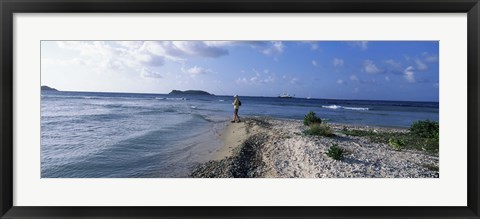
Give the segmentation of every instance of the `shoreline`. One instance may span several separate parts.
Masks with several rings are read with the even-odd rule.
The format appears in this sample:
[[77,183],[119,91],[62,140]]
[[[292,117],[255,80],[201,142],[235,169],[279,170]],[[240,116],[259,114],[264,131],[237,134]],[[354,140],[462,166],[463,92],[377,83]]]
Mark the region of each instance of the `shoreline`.
[[246,124],[242,122],[240,123],[231,123],[227,124],[223,131],[219,136],[224,145],[213,153],[213,157],[212,160],[221,160],[225,158],[229,157],[233,155],[233,150],[241,146],[241,145],[245,140],[247,134],[246,129]]
[[[218,136],[224,145],[220,148],[215,151],[211,160],[221,160],[228,157],[232,156],[235,149],[241,146],[243,142],[247,139],[250,131],[247,129],[247,125],[244,120],[240,123],[232,123],[228,122],[225,126],[222,133],[221,132]],[[393,127],[374,126],[368,125],[348,124],[338,123],[329,123],[327,124],[335,129],[340,129],[344,127],[355,129],[370,130],[379,131],[377,130],[389,131],[394,130],[400,132],[407,132],[409,128]],[[267,118],[273,120],[293,122],[303,123],[303,121],[294,119],[278,118]],[[265,117],[254,116],[256,117],[246,117],[247,121],[252,118],[265,119]],[[257,127],[254,131],[258,131]]]
[[[343,135],[342,130],[347,129],[370,131],[374,133],[408,133],[408,128],[392,128],[331,123],[328,124],[335,133],[335,137],[311,136],[303,133],[307,128],[301,120],[281,119],[262,117],[244,117],[241,123],[228,123],[220,136],[225,145],[214,152],[211,160],[199,165],[192,173],[190,177],[211,178],[229,178],[233,177],[248,178],[344,178],[348,177],[361,178],[439,178],[438,164],[438,155],[433,155],[419,150],[395,150],[386,144],[370,142],[367,138],[360,136]],[[340,160],[332,159],[325,154],[333,143],[337,145],[345,151],[344,159]]]

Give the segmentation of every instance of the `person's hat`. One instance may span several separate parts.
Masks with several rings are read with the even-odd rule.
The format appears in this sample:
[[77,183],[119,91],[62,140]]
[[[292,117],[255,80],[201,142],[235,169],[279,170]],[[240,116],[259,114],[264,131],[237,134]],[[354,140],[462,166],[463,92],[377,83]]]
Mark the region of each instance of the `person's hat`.
[[235,98],[239,96],[237,95],[234,96]]

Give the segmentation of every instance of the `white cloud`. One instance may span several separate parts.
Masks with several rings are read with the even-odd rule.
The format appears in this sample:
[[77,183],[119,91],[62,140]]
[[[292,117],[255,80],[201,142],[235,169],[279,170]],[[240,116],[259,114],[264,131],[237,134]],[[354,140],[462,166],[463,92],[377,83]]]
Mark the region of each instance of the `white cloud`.
[[78,52],[78,56],[75,58],[80,63],[100,72],[111,71],[116,71],[114,72],[130,70],[139,72],[142,67],[146,65],[153,66],[158,66],[163,65],[163,57],[155,57],[147,52],[142,51],[139,43],[124,41],[116,43],[105,41],[57,41],[57,46],[61,49],[74,51]]
[[[407,63],[415,69],[413,70],[420,71],[424,71],[428,70],[429,67],[427,63],[426,59],[420,58],[412,58],[406,55],[404,55],[405,58]],[[398,62],[392,59],[389,59],[384,62],[390,66],[389,70],[393,72],[393,73],[397,73],[404,74],[405,69],[400,62]],[[426,56],[425,52],[424,54],[423,52],[422,57]]]
[[362,50],[367,50],[368,48],[368,41],[357,41],[355,42],[349,42],[349,46],[350,45],[353,47],[357,47],[361,49]]
[[236,81],[237,84],[249,84],[249,80],[248,80],[244,77],[242,78],[238,78]]
[[386,60],[385,63],[390,65],[396,69],[398,69],[402,67],[400,62],[398,62],[392,59],[388,59],[390,60]]
[[415,59],[416,67],[416,69],[420,71],[424,71],[428,69],[428,66],[423,62],[419,59],[417,59],[419,58]]
[[335,82],[338,84],[344,84],[345,83],[344,80],[340,79],[339,79]]
[[318,63],[314,60],[312,60],[312,65],[316,67],[318,67]]
[[211,42],[213,41],[145,41],[141,49],[142,50],[155,55],[163,57],[172,61],[179,62],[184,62],[187,58],[192,57],[202,57],[213,58],[228,55],[228,50],[223,46],[229,45],[220,41]]
[[188,68],[186,68],[182,67],[182,71],[189,74],[189,75],[194,76],[202,74],[207,74],[205,73],[213,72],[209,69],[203,68],[204,67],[195,66],[194,67]]
[[272,41],[270,45],[262,50],[262,53],[266,55],[278,55],[282,53],[284,49],[284,46],[282,42],[280,41]]
[[145,43],[141,41],[118,41],[114,42],[102,41],[58,41],[57,46],[62,49],[75,51],[79,52],[79,56],[75,59],[80,59],[83,64],[88,65],[93,68],[96,68],[103,71],[120,71],[137,69],[141,69],[145,66],[160,66],[164,64],[164,56],[160,56],[145,49]]
[[296,85],[300,83],[299,79],[295,77],[291,79],[290,82],[292,84]]
[[273,46],[277,51],[282,52],[283,52],[283,50],[284,46],[282,42],[278,41],[277,42],[273,42]]
[[424,52],[423,51],[422,56],[426,62],[438,62],[438,55],[436,54],[430,54],[426,52]]
[[249,47],[258,51],[265,55],[273,56],[277,56],[283,53],[284,51],[285,45],[280,41],[233,41],[227,45],[232,46],[249,46]]
[[85,60],[77,58],[69,59],[66,60],[62,59],[42,58],[44,57],[41,58],[42,66],[43,64],[48,65],[67,66],[77,65],[78,66],[86,66],[90,64]]
[[411,66],[407,67],[404,71],[404,76],[407,81],[411,83],[412,83],[416,82],[415,78],[415,74],[414,70],[415,70],[413,66]]
[[265,78],[263,81],[263,83],[273,83],[275,81],[273,77],[272,76],[268,76],[266,80]]
[[273,76],[268,72],[270,71],[266,69],[263,71],[265,78],[264,76],[263,78],[261,73],[254,69],[251,70],[255,73],[255,75],[249,78],[245,77],[238,78],[236,81],[237,84],[250,84],[248,85],[257,84],[264,84],[273,83],[275,80]]
[[184,56],[203,57],[218,57],[228,55],[228,49],[222,48],[223,44],[217,42],[199,41],[163,41],[164,46],[169,49],[173,52],[177,52]]
[[233,45],[237,42],[235,41],[202,41],[206,44],[205,45],[212,47],[224,47]]
[[379,68],[372,62],[374,61],[369,60],[365,60],[364,63],[364,71],[368,73],[369,74],[373,74],[382,73],[383,71],[384,70]]
[[[156,67],[163,66],[166,60],[172,61],[185,65],[188,58],[197,57],[214,58],[224,56],[229,54],[228,47],[239,46],[250,46],[255,49],[257,49],[264,54],[276,56],[284,52],[284,44],[279,41],[274,41],[270,42],[264,41],[59,41],[55,44],[61,49],[78,52],[79,55],[73,60],[50,61],[52,64],[61,65],[67,65],[74,64],[87,66],[88,68],[98,72],[136,72],[142,77],[144,67]],[[204,74],[209,71],[200,67],[185,69],[184,71],[192,75]]]
[[163,78],[161,74],[155,71],[151,70],[147,68],[142,68],[141,72],[141,76],[144,78]]
[[336,67],[342,67],[344,64],[344,60],[339,58],[334,58],[333,61],[333,65]]
[[116,41],[116,43],[124,47],[126,47],[132,49],[138,49],[143,46],[143,41]]
[[318,50],[319,46],[317,43],[311,43],[311,50],[315,50],[313,51]]
[[376,82],[375,80],[371,79],[370,80],[362,79],[358,78],[356,75],[352,75],[348,78],[352,81],[355,81],[360,83],[363,84],[375,84]]
[[246,77],[238,78],[236,81],[237,84],[265,84],[272,83],[274,82],[274,78],[271,76],[266,77],[268,78],[263,78],[263,79],[258,76],[254,76],[248,79]]
[[268,76],[268,77],[264,79],[259,79],[261,78],[254,76],[256,77],[251,78],[250,80],[254,83],[259,83],[263,84],[272,83],[274,82],[274,80],[272,76]]
[[[148,71],[147,66],[163,66],[166,59],[177,62],[184,63],[187,58],[192,57],[217,57],[229,54],[228,50],[222,47],[230,45],[230,42],[220,41],[117,41],[113,42],[97,41],[61,41],[57,43],[60,48],[79,51],[84,63],[89,63],[93,66],[98,66],[103,71],[107,70],[118,71],[130,70],[139,72],[141,77],[155,77],[158,76]],[[210,72],[212,70],[196,66],[186,69],[182,66],[182,71],[193,76]]]
[[387,76],[385,76],[385,81],[390,81],[390,78]]

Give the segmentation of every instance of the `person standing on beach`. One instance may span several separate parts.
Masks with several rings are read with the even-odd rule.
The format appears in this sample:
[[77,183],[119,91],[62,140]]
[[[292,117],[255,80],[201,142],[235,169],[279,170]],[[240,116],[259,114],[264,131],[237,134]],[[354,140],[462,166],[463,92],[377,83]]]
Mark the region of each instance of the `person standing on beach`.
[[232,121],[231,120],[232,124],[234,122],[241,122],[238,115],[238,111],[240,106],[241,106],[241,102],[238,97],[238,95],[235,95],[234,98],[234,102],[232,104],[234,107],[234,117]]

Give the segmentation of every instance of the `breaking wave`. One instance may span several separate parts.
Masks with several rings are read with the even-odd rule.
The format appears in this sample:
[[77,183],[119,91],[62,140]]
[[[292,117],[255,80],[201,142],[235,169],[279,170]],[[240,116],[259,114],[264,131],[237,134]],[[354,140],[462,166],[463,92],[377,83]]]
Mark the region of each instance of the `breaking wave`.
[[338,105],[325,105],[327,106],[322,106],[322,108],[335,109],[333,110],[339,109],[352,110],[365,111],[369,110],[369,108],[359,107],[346,107]]
[[189,100],[186,98],[167,98],[161,97],[157,97],[154,99],[161,100]]

